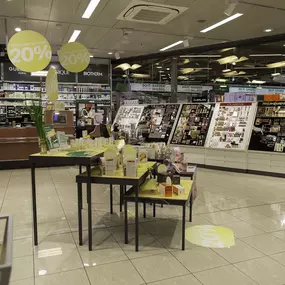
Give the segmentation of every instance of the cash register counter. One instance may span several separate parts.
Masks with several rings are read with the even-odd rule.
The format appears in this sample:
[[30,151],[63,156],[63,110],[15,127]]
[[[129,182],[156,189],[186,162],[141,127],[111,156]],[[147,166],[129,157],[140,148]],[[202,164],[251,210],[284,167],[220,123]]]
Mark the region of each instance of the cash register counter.
[[[0,170],[5,169],[18,168],[29,167],[28,160],[30,154],[36,153],[40,151],[38,141],[37,131],[35,127],[26,127],[18,128],[6,127],[2,127],[0,130]],[[73,137],[75,129],[74,127],[64,126],[55,126],[56,131],[64,131],[69,137]]]

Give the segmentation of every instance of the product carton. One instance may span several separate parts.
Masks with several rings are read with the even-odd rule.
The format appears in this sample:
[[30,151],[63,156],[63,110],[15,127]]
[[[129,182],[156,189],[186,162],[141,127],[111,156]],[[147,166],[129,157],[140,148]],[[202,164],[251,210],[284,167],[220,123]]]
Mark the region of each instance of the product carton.
[[185,193],[185,190],[183,186],[179,185],[173,185],[173,193],[177,195],[180,195]]
[[172,187],[173,189],[172,185],[170,185],[166,183],[160,183],[159,186],[159,191],[162,196],[168,197],[172,197]]

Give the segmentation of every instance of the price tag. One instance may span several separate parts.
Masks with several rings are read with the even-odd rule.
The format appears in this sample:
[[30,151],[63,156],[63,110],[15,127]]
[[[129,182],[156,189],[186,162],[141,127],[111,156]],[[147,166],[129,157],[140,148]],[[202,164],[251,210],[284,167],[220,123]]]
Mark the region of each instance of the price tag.
[[49,101],[54,102],[58,99],[58,83],[57,74],[56,70],[52,67],[51,67],[48,72],[46,79],[46,91]]
[[75,42],[71,42],[66,44],[62,46],[58,54],[60,63],[67,71],[74,72],[80,72],[86,69],[88,66],[90,62],[90,55],[88,49],[83,45],[79,43]]
[[43,70],[49,63],[52,57],[52,53],[50,45],[45,37],[38,33],[30,30],[26,30],[20,32],[13,35],[8,44],[8,56],[13,65],[19,69],[26,72],[34,72]]

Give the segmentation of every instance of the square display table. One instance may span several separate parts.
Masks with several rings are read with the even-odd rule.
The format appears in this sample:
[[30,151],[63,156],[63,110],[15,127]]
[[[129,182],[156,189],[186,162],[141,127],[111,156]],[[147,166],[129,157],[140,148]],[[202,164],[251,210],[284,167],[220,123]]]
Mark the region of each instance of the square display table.
[[[186,249],[185,248],[185,227],[186,205],[190,200],[190,223],[192,220],[192,190],[194,183],[192,180],[181,180],[180,185],[184,186],[184,194],[176,195],[172,193],[172,197],[167,197],[160,194],[159,189],[158,182],[154,179],[147,179],[139,188],[138,195],[134,190],[136,189],[130,189],[124,197],[125,211],[125,243],[128,244],[128,222],[127,205],[128,201],[132,202],[136,201],[137,202],[158,204],[162,204],[175,205],[182,206],[182,250]],[[136,239],[138,238],[137,235],[137,230],[136,233]]]
[[[30,155],[29,160],[31,164],[32,195],[33,222],[34,240],[34,245],[37,246],[38,244],[37,216],[37,196],[35,176],[36,175],[35,170],[38,167],[56,166],[63,162],[67,164],[72,165],[86,166],[87,171],[86,172],[87,193],[91,191],[91,182],[90,178],[91,172],[91,166],[94,161],[105,152],[106,148],[103,147],[90,150],[78,151],[67,151],[51,152],[47,154],[41,154],[39,153]],[[91,213],[91,200],[88,200],[88,196],[86,201],[90,201],[88,204],[88,210],[90,207],[90,213]]]
[[[92,202],[91,191],[91,184],[104,184],[125,186],[130,185],[134,190],[135,214],[135,230],[136,234],[135,247],[137,252],[139,249],[139,224],[138,201],[138,196],[139,186],[144,183],[150,172],[155,166],[157,162],[145,162],[138,165],[137,173],[137,177],[132,177],[124,176],[123,169],[122,167],[118,170],[112,176],[106,175],[101,175],[99,167],[96,167],[90,171],[90,175],[86,172],[83,173],[76,176],[76,181],[78,185],[78,212],[79,242],[80,246],[83,244],[82,237],[82,183],[90,183],[90,187],[87,187],[87,191],[88,201]],[[88,207],[88,236],[89,250],[92,251],[92,215],[91,208]],[[111,191],[112,194],[112,188]]]

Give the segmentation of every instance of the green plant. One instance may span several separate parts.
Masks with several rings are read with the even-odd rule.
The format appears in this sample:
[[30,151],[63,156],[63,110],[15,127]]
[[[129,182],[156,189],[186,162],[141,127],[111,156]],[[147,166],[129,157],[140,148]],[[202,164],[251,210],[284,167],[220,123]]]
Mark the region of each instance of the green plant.
[[38,136],[41,139],[45,139],[45,134],[43,128],[43,112],[42,101],[40,98],[39,101],[32,101],[32,105],[30,106],[26,106],[25,108],[27,112],[28,112],[35,124],[37,130]]

